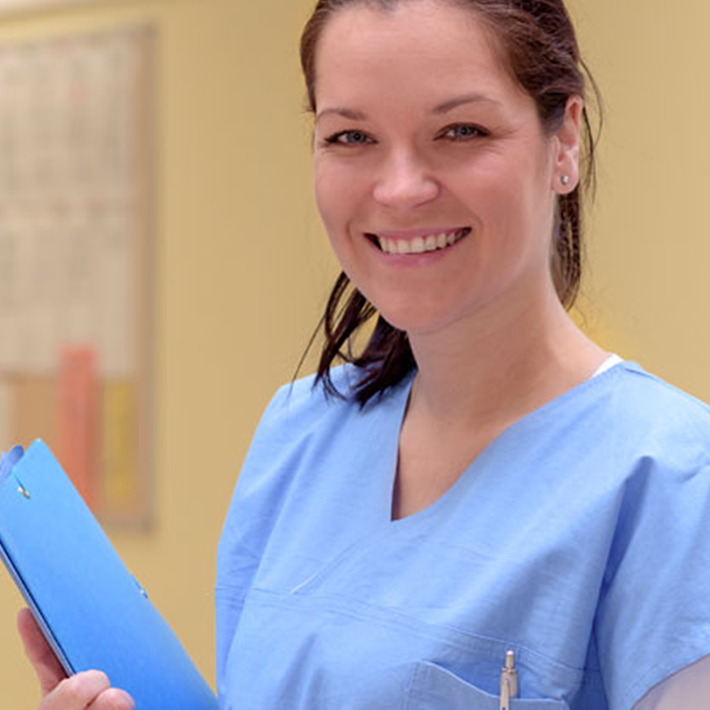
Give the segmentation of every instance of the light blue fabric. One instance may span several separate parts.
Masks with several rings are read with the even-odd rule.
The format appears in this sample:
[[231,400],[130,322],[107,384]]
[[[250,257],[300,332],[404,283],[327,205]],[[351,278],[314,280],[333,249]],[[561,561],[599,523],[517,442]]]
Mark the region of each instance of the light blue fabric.
[[[280,389],[263,417],[240,476],[219,547],[217,589],[218,688],[223,710],[497,710],[498,679],[507,649],[516,651],[522,697],[512,705],[519,710],[628,710],[655,684],[710,651],[710,408],[629,363],[621,363],[570,391],[512,425],[481,453],[452,488],[432,506],[403,520],[389,521],[398,436],[412,377],[362,410],[353,402],[326,398],[309,378]],[[345,366],[334,373],[336,384],[345,390],[354,371]]]

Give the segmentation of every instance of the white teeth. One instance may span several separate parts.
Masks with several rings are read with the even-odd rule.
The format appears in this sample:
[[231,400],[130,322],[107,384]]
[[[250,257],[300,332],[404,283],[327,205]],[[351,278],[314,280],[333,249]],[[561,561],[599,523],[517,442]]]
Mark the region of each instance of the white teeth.
[[425,250],[425,243],[423,237],[415,237],[411,242],[410,247],[411,253],[423,253]]
[[411,240],[393,240],[381,237],[377,237],[378,244],[383,252],[391,254],[418,254],[443,249],[453,244],[468,233],[470,229],[466,229],[450,234],[443,233],[436,235],[430,235],[426,237],[417,237]]

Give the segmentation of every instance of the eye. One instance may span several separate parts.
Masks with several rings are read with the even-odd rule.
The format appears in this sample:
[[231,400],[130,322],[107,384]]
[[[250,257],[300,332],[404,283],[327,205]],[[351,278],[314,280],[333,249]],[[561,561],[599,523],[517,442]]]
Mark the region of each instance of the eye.
[[339,132],[325,139],[325,143],[329,145],[358,146],[368,144],[373,142],[371,138],[361,131],[355,130],[348,130]]
[[480,138],[488,136],[489,134],[486,130],[474,124],[456,124],[449,127],[441,134],[442,138],[456,142],[467,141],[476,138]]

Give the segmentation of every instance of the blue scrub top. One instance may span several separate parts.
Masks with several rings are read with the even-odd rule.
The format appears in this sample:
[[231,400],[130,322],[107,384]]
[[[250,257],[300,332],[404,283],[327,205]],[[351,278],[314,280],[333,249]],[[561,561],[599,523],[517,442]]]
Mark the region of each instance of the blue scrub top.
[[[654,685],[710,651],[710,408],[632,364],[621,363],[539,408],[505,430],[473,462],[448,492],[426,509],[400,520],[390,521],[400,428],[413,376],[362,408],[353,401],[326,397],[309,377],[279,391],[264,414],[239,478],[219,547],[216,595],[218,690],[224,710],[498,710],[499,677],[507,649],[516,652],[520,690],[516,710],[628,710]],[[357,373],[349,365],[333,371],[335,384],[344,392]]]

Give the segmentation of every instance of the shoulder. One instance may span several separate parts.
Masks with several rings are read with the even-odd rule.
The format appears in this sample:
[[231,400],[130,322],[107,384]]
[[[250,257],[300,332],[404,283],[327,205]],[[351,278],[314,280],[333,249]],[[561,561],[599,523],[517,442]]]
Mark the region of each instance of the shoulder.
[[608,373],[611,377],[609,381],[611,425],[618,438],[623,437],[624,445],[635,447],[641,452],[667,459],[670,454],[677,459],[692,461],[697,465],[710,465],[710,406],[697,398],[645,370],[635,363],[623,363]]
[[[352,395],[352,389],[359,379],[360,371],[350,364],[331,369],[332,383],[343,396],[329,395],[313,375],[283,385],[272,398],[262,416],[239,474],[220,542],[220,560],[228,559],[234,549],[249,549],[253,557],[258,558],[274,527],[302,515],[301,495],[324,485],[337,485],[337,478],[329,474],[343,460],[349,461],[375,427],[375,419],[381,422],[394,398],[386,397],[363,408]],[[222,571],[229,569],[229,565],[221,564]]]
[[340,396],[328,393],[322,382],[317,382],[315,375],[310,375],[283,385],[277,390],[263,414],[255,436],[255,441],[266,436],[293,435],[295,431],[303,432],[320,426],[325,419],[335,419],[345,416],[359,407],[351,393],[358,379],[357,369],[351,365],[342,365],[331,370],[331,379]]
[[[220,539],[218,558],[218,580],[222,586],[248,586],[245,569],[256,565],[262,554],[272,528],[299,478],[304,477],[304,457],[314,441],[322,436],[329,419],[339,421],[356,405],[350,400],[327,395],[323,387],[315,381],[315,376],[308,376],[280,387],[270,401],[259,422],[240,472]],[[332,374],[334,382],[342,386],[352,374],[339,367]]]
[[605,569],[596,613],[595,632],[600,666],[605,688],[612,707],[632,707],[648,690],[684,666],[710,653],[709,637],[701,631],[710,619],[710,608],[706,591],[710,582],[710,551],[704,541],[710,524],[710,408],[705,403],[634,364],[625,363],[610,370],[605,391],[609,446],[608,468],[616,473],[593,472],[599,478],[619,484],[609,498],[607,535],[608,543],[604,551]]
[[238,488],[244,493],[254,485],[260,487],[270,485],[284,493],[304,470],[303,459],[320,460],[316,453],[326,447],[337,446],[339,441],[347,439],[346,432],[366,414],[367,408],[363,410],[352,394],[359,377],[359,370],[350,364],[331,369],[331,379],[336,389],[342,396],[328,393],[321,382],[317,382],[314,374],[281,386],[271,400],[263,414],[253,438],[238,481]]
[[627,396],[626,400],[629,406],[640,403],[651,406],[649,414],[656,413],[660,407],[669,407],[672,412],[688,418],[706,422],[710,422],[710,406],[706,403],[655,375],[647,371],[638,364],[631,362],[623,362],[608,373],[616,375],[614,383],[619,392],[623,392]]

